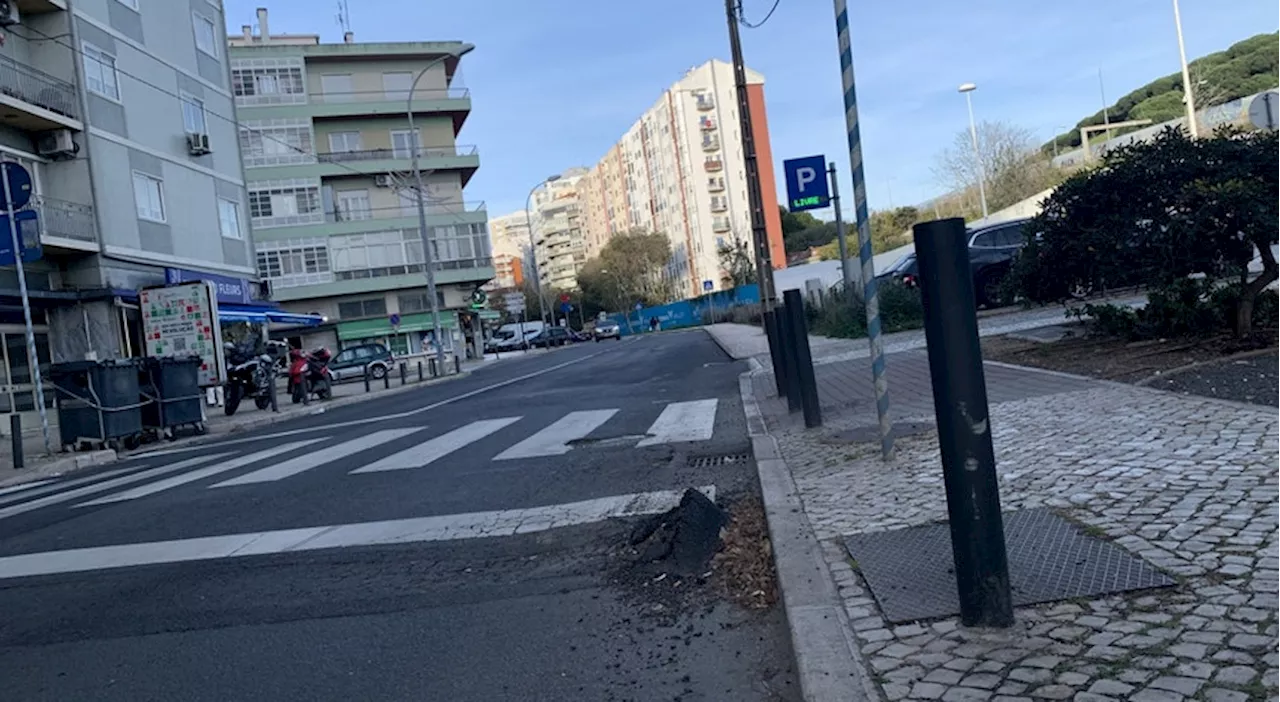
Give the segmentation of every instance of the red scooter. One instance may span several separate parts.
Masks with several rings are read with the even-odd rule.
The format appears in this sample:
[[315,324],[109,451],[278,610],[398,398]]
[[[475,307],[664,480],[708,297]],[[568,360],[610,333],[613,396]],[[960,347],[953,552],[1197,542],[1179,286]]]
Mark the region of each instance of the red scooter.
[[316,397],[324,401],[331,397],[333,377],[328,367],[332,355],[322,347],[306,353],[299,349],[291,349],[289,353],[290,362],[289,369],[289,390],[293,404],[303,402],[308,390],[315,393]]

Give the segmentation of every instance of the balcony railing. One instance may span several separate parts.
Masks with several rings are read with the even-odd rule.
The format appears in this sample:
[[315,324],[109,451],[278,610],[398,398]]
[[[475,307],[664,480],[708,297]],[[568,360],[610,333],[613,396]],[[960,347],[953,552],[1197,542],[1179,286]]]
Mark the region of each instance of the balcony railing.
[[[400,206],[375,208],[354,209],[335,206],[334,210],[323,213],[326,222],[344,222],[417,217],[417,207],[415,202],[410,201]],[[425,203],[426,215],[453,215],[468,214],[482,211],[486,208],[484,201],[433,201],[428,197]]]
[[712,198],[710,208],[712,212],[725,212],[728,208],[727,201],[719,198]]
[[[351,270],[335,271],[333,275],[334,279],[340,281],[378,278],[402,275],[418,274],[426,272],[422,263],[413,263]],[[490,268],[494,265],[492,258],[487,257],[438,261],[434,262],[433,268],[437,271],[443,271],[464,270],[482,268]]]
[[[410,159],[413,155],[411,149],[406,147],[332,152],[318,154],[318,162],[323,163],[333,163],[358,161]],[[477,146],[469,145],[465,146],[426,146],[418,148],[418,157],[421,159],[476,155],[477,151]]]
[[706,131],[711,131],[716,129],[716,125],[715,121],[711,118],[707,117],[702,117],[699,122],[701,130]]
[[715,106],[714,98],[706,95],[698,95],[696,98],[696,106],[698,110],[702,110],[704,111],[713,109]]
[[719,160],[707,160],[703,162],[705,170],[709,172],[716,172],[723,169],[723,162]]
[[50,198],[40,195],[32,197],[26,209],[32,209],[38,213],[41,236],[51,236],[87,242],[96,242],[96,225],[93,206]]
[[713,231],[720,232],[728,232],[731,228],[731,223],[726,219],[722,219],[718,218],[713,221]]
[[0,56],[0,92],[26,102],[73,119],[80,119],[74,88],[71,84],[8,57]]
[[[410,93],[406,90],[379,90],[375,91],[360,91],[325,93],[317,92],[309,95],[310,100],[317,103],[332,104],[343,103],[392,102],[405,103],[408,99]],[[417,89],[412,92],[414,101],[427,100],[460,99],[469,97],[469,90],[465,88],[451,88],[441,89]]]
[[718,179],[714,178],[708,180],[708,190],[711,192],[722,192],[725,188],[725,184],[722,178]]
[[714,137],[704,137],[701,142],[703,151],[712,151],[719,150],[720,146],[719,139]]

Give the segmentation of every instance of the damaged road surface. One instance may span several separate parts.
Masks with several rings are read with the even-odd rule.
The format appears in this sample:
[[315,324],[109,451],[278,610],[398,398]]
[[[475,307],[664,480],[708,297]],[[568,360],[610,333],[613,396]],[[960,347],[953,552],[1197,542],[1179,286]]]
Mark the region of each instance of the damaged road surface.
[[0,497],[0,670],[7,700],[458,700],[495,701],[800,700],[778,592],[736,380],[740,372],[702,332],[657,334],[607,347],[584,345],[494,364],[471,377],[196,447],[180,447]]

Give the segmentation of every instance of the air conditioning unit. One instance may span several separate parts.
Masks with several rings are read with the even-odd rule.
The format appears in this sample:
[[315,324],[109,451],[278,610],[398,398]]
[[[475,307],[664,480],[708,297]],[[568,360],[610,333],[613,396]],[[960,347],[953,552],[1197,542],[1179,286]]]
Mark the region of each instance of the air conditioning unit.
[[72,131],[67,129],[58,129],[42,133],[37,139],[37,152],[42,156],[53,158],[72,158],[79,150],[79,146],[75,143]]
[[394,183],[391,174],[376,174],[374,180],[375,186],[379,187],[388,188],[393,187]]
[[8,26],[15,25],[20,23],[20,15],[15,0],[0,0],[0,26]]
[[192,132],[187,134],[187,144],[189,153],[194,156],[205,155],[211,153],[209,138],[207,133]]

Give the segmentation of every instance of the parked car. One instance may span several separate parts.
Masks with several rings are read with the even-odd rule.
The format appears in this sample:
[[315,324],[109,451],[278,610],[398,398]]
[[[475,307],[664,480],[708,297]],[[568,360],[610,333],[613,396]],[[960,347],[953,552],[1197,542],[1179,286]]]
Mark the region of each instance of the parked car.
[[620,340],[620,328],[618,324],[610,321],[601,321],[596,323],[593,333],[594,340],[599,343],[602,339],[611,338]]
[[364,376],[366,365],[372,378],[380,380],[389,372],[392,364],[392,355],[387,347],[379,342],[346,347],[330,360],[328,367],[335,381],[340,382],[345,380],[358,379]]
[[[1002,284],[1019,252],[1025,244],[1023,229],[1026,219],[1022,219],[990,225],[969,230],[969,257],[976,302],[979,307],[994,307],[1008,302],[1003,299]],[[894,282],[913,287],[918,285],[918,262],[915,252],[905,255],[876,277],[879,284]]]
[[911,287],[916,285],[918,274],[917,260],[914,252],[909,252],[882,272],[876,276],[877,283],[881,285],[888,283],[899,283]]
[[562,327],[549,327],[528,340],[527,345],[532,348],[549,348],[555,346],[562,346],[572,342],[568,330]]

